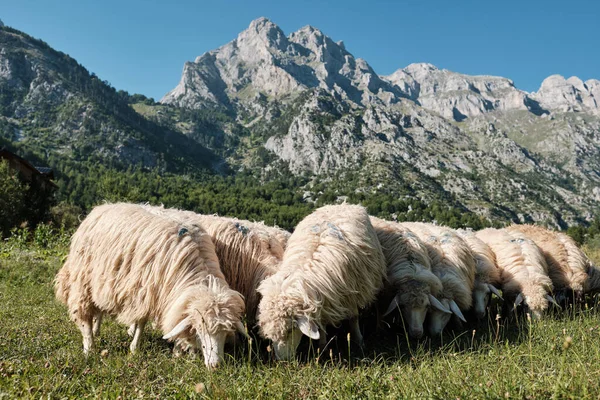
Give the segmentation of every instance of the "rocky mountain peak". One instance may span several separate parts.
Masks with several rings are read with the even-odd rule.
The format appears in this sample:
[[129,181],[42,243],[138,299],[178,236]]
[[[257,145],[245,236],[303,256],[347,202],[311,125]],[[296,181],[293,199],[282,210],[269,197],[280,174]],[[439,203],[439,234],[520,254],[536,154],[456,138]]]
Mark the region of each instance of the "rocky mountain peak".
[[312,88],[324,89],[340,100],[349,102],[359,107],[373,103],[391,104],[406,96],[403,92],[378,76],[365,60],[354,58],[343,46],[312,26],[305,26],[287,37],[279,27],[264,17],[255,20],[232,42],[198,57],[194,63],[186,63],[181,82],[160,101],[190,108],[198,108],[210,103],[232,107],[257,108],[256,100],[261,97],[282,99],[292,97],[304,90]]
[[5,25],[1,19],[0,20],[0,27],[4,27]]
[[399,70],[385,78],[407,93],[410,97],[424,107],[440,114],[445,117],[460,121],[466,118],[484,114],[494,110],[524,109],[537,108],[528,97],[526,93],[515,88],[513,82],[507,78],[492,76],[472,76],[458,73],[444,69],[440,69],[430,63],[416,63]]
[[252,47],[265,46],[274,48],[284,51],[288,44],[287,39],[283,31],[275,24],[265,17],[261,17],[252,21],[247,29],[241,32],[238,36],[236,40],[239,47],[247,46]]
[[573,111],[587,111],[594,114],[600,114],[600,90],[597,80],[590,80],[584,83],[581,79],[575,76],[566,79],[561,75],[556,74],[550,76],[543,81],[538,92],[532,93],[532,97],[536,99],[542,106],[548,109],[564,112]]

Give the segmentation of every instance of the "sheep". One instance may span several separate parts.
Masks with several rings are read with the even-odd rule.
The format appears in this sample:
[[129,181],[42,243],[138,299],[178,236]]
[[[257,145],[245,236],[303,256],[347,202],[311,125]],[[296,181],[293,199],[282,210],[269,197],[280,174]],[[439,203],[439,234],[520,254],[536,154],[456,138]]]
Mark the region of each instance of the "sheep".
[[387,265],[387,283],[383,293],[392,293],[393,298],[384,316],[396,309],[400,309],[404,322],[407,326],[409,336],[419,339],[423,333],[423,324],[429,308],[434,308],[450,313],[435,296],[442,291],[442,284],[438,277],[432,273],[427,249],[418,237],[407,228],[398,223],[387,221],[374,217],[370,217],[371,221],[383,250]]
[[250,326],[254,324],[260,295],[257,291],[258,285],[266,278],[276,272],[283,255],[286,244],[290,234],[280,228],[270,227],[265,224],[212,215],[203,215],[188,211],[146,205],[145,208],[151,212],[169,217],[183,223],[194,223],[199,225],[211,236],[221,268],[226,280],[231,288],[241,293],[245,298],[247,322]]
[[520,232],[529,239],[533,240],[540,249],[545,258],[548,268],[548,272],[553,284],[555,296],[562,302],[567,301],[567,293],[578,293],[579,297],[583,292],[583,287],[588,274],[581,263],[574,263],[572,266],[569,262],[569,253],[564,244],[564,240],[559,239],[557,233],[543,227],[532,225],[512,225],[506,230]]
[[457,232],[469,246],[475,259],[476,267],[475,280],[473,290],[473,308],[477,319],[484,319],[488,303],[492,294],[494,294],[502,300],[502,296],[496,286],[500,286],[500,271],[496,264],[495,255],[488,245],[478,238],[472,230],[457,229]]
[[302,220],[289,239],[280,267],[276,273],[262,282],[258,289],[262,296],[258,310],[259,334],[273,342],[276,358],[284,360],[292,359],[303,334],[315,340],[319,339],[327,325],[335,325],[346,319],[351,319],[351,335],[361,344],[362,338],[357,319],[359,310],[373,302],[383,285],[386,274],[385,260],[374,230],[364,207],[352,205],[332,205],[319,208]]
[[79,327],[82,333],[84,354],[88,355],[94,346],[92,319],[103,314],[113,315],[120,323],[137,325],[130,347],[132,353],[136,352],[146,322],[153,319],[164,334],[163,338],[201,346],[206,367],[216,367],[222,358],[225,338],[235,330],[245,330],[241,321],[244,304],[242,295],[229,288],[222,273],[209,235],[197,225],[179,223],[150,213],[138,205],[120,203],[100,205],[94,208],[81,224],[73,236],[67,260],[55,280],[56,298],[67,305],[70,317]]
[[600,275],[596,266],[594,266],[590,260],[571,237],[561,232],[555,232],[556,236],[564,247],[567,253],[567,261],[573,276],[571,280],[572,289],[576,300],[583,301],[583,294],[586,293],[594,292],[600,289]]
[[469,310],[472,305],[472,294],[476,269],[474,259],[471,251],[467,244],[456,234],[449,229],[431,224],[414,223],[403,223],[423,240],[428,247],[430,256],[433,273],[441,280],[443,289],[439,296],[441,303],[452,312],[452,314],[439,310],[431,310],[428,327],[429,333],[432,337],[440,335],[454,313],[461,321],[466,322],[463,312]]
[[501,284],[506,306],[510,301],[515,307],[524,302],[532,318],[540,319],[548,307],[548,302],[553,300],[549,295],[553,289],[553,285],[548,273],[548,267],[541,252],[534,242],[528,239],[522,234],[518,232],[492,228],[488,228],[477,232],[476,236],[490,246],[496,257],[497,264],[501,272]]

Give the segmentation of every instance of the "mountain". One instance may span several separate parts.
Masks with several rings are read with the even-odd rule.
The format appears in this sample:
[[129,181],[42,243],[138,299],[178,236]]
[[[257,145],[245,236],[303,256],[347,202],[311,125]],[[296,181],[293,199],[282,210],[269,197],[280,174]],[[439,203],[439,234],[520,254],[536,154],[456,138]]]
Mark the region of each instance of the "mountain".
[[0,146],[10,146],[44,159],[52,164],[68,161],[79,163],[87,161],[120,168],[126,168],[131,165],[168,170],[203,169],[209,168],[219,160],[214,154],[195,141],[178,131],[160,126],[137,113],[128,105],[128,94],[116,90],[83,67],[69,56],[53,49],[45,43],[6,26],[0,25]]
[[[530,93],[517,89],[511,80],[502,77],[465,75],[438,68],[430,64],[412,64],[388,76],[379,76],[367,62],[350,54],[341,41],[336,42],[310,25],[288,35],[267,18],[258,18],[232,41],[185,64],[180,83],[160,101],[165,105],[193,110],[219,110],[232,118],[219,127],[225,134],[235,128],[244,135],[227,160],[232,164],[260,171],[288,169],[293,175],[313,177],[313,182],[326,182],[342,196],[352,192],[377,193],[383,191],[401,197],[457,204],[488,218],[521,221],[537,221],[559,226],[589,219],[599,211],[600,189],[600,142],[599,81],[555,76],[547,78],[538,92]],[[308,199],[318,196],[309,185],[305,188]]]
[[335,41],[310,25],[288,35],[267,18],[258,18],[234,40],[185,64],[180,83],[158,103],[141,95],[132,95],[115,89],[72,59],[41,41],[6,26],[0,26],[0,144],[57,169],[60,198],[87,207],[104,199],[161,202],[167,205],[269,221],[291,227],[313,206],[344,200],[364,203],[372,214],[401,219],[438,219],[451,225],[481,226],[489,221],[539,222],[561,227],[590,220],[600,211],[600,142],[599,81],[550,76],[534,94],[519,90],[509,78],[466,75],[438,68],[430,64],[413,64],[382,77],[364,60],[354,57],[341,41]]
[[404,96],[403,92],[377,75],[365,60],[352,56],[341,42],[335,42],[314,27],[307,26],[286,37],[281,29],[266,18],[258,18],[233,41],[213,51],[208,52],[185,64],[181,80],[177,87],[163,97],[161,102],[182,107],[197,108],[209,105],[216,105],[229,108],[239,105],[250,107],[250,103],[263,100],[270,101],[292,97],[307,89],[320,88],[327,90],[338,100],[357,106],[374,103],[391,105]]

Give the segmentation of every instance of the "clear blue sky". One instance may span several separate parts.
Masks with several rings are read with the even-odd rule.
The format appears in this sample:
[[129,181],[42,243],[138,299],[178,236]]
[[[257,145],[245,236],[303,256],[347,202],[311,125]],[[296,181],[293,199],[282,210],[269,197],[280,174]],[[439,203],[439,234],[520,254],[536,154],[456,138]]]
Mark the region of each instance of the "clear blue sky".
[[413,62],[426,62],[461,73],[500,75],[512,79],[519,88],[529,91],[537,90],[542,80],[551,74],[576,75],[583,79],[600,78],[600,1],[510,0],[500,1],[419,0],[409,1],[329,1],[325,0],[269,1],[129,0],[0,0],[0,18],[6,24],[47,42],[53,47],[70,55],[101,78],[109,81],[116,88],[147,95],[158,99],[178,83],[184,62],[233,39],[257,17],[264,16],[278,24],[287,35],[305,25],[313,25],[335,40],[344,40],[347,49],[356,56],[366,59],[378,74],[388,74]]

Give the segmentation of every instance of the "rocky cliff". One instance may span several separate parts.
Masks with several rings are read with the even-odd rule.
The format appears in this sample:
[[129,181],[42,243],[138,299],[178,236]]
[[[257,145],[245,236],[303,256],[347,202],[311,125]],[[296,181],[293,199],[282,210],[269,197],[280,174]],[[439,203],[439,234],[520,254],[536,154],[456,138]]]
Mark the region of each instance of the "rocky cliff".
[[388,76],[379,76],[366,61],[353,57],[341,42],[337,42],[310,25],[287,35],[271,21],[261,18],[255,21],[233,41],[186,64],[180,84],[162,99],[162,103],[195,109],[218,107],[229,110],[239,124],[260,140],[254,144],[263,147],[296,174],[310,174],[327,180],[355,170],[376,188],[401,182],[414,188],[414,195],[428,200],[440,193],[457,199],[468,208],[485,216],[525,221],[544,221],[560,225],[582,218],[589,218],[598,211],[600,130],[598,80],[582,81],[574,77],[567,79],[557,76],[548,77],[536,93],[528,93],[517,88],[510,79],[491,76],[470,76],[438,68],[430,64],[412,64]]

